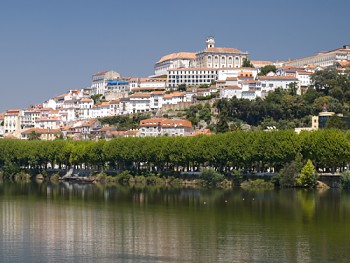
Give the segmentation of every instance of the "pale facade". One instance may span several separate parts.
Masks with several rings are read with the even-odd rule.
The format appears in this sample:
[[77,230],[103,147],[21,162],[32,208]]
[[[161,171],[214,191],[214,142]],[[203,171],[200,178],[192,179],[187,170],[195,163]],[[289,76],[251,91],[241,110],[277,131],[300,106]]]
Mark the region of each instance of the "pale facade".
[[156,63],[154,69],[156,77],[157,76],[159,76],[166,75],[168,70],[170,69],[177,68],[186,68],[193,67],[195,63],[196,58],[196,54],[192,52],[181,52],[177,53],[174,53],[164,56]]
[[171,87],[176,87],[179,85],[184,84],[188,86],[198,86],[202,84],[206,84],[210,86],[211,82],[215,82],[217,79],[218,70],[213,68],[191,68],[185,69],[181,68],[179,69],[173,69],[168,71],[168,86]]
[[4,115],[4,132],[7,133],[14,132],[20,130],[21,112],[20,110],[7,110],[5,114]]
[[220,91],[220,98],[225,98],[230,99],[234,97],[239,98],[243,97],[242,96],[242,88],[236,85],[234,86],[227,86],[223,87]]
[[193,131],[192,125],[190,121],[184,120],[177,120],[162,118],[153,118],[151,119],[147,119],[140,122],[140,137],[149,136],[189,136]]
[[91,95],[99,94],[103,94],[105,93],[107,89],[107,85],[109,80],[115,80],[120,78],[120,74],[118,72],[114,71],[110,70],[112,71],[100,72],[99,72],[95,74],[92,76]]
[[242,67],[243,61],[248,58],[248,52],[243,52],[237,49],[233,48],[223,48],[215,47],[215,41],[213,37],[209,37],[206,41],[206,49],[196,54],[196,67],[203,68],[238,68]]
[[35,128],[46,129],[58,129],[60,125],[61,120],[59,119],[61,118],[54,117],[52,118],[45,118],[37,119],[35,123]]
[[294,77],[284,76],[260,76],[259,79],[261,83],[261,89],[266,91],[267,92],[273,91],[274,90],[278,88],[287,89],[289,88],[289,84],[295,82],[298,86],[299,84],[299,83],[298,79]]
[[289,61],[284,63],[284,66],[305,67],[309,65],[316,66],[326,67],[333,66],[338,62],[345,61],[350,61],[350,45],[344,45],[343,47],[335,50],[320,52],[314,56],[298,59]]
[[34,109],[29,109],[21,111],[21,123],[20,125],[21,129],[26,129],[33,128],[35,125],[36,120],[40,118],[40,110]]
[[258,74],[258,69],[254,68],[235,68],[233,69],[227,68],[223,69],[218,69],[218,80],[220,81],[224,81],[228,78],[247,77],[257,78]]
[[139,87],[142,88],[166,88],[167,79],[165,78],[141,78],[139,83]]

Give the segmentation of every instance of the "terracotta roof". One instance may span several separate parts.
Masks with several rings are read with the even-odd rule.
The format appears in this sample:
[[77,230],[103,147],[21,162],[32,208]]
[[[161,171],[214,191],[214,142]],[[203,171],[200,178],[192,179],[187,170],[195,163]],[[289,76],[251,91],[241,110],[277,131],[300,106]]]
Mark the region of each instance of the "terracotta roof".
[[236,85],[227,85],[229,86],[224,86],[224,89],[240,89],[242,88]]
[[114,136],[136,136],[138,134],[139,130],[129,130],[127,131],[113,131],[109,132],[109,134],[107,135]]
[[103,127],[99,129],[98,128],[97,132],[106,132],[111,130],[113,128],[111,127]]
[[106,71],[102,72],[98,72],[93,75],[94,76],[104,75],[109,71]]
[[36,122],[43,121],[60,121],[60,118],[58,117],[52,117],[48,118],[41,118],[36,120]]
[[234,48],[215,47],[211,47],[213,48],[208,48],[203,51],[203,52],[210,53],[208,52],[213,53],[241,53],[243,52],[239,50]]
[[129,97],[132,98],[149,98],[150,97],[150,93],[136,93],[134,94],[133,94]]
[[172,53],[164,56],[156,63],[160,63],[167,60],[185,59],[194,60],[196,59],[196,54],[192,52],[179,52],[177,53]]
[[343,67],[345,67],[350,66],[350,62],[348,61],[341,61],[337,63]]
[[155,91],[151,92],[151,95],[162,95],[166,92],[164,91]]
[[262,80],[296,80],[298,79],[292,76],[259,76],[259,79]]
[[253,60],[249,61],[255,66],[256,65],[272,65],[275,64],[271,61],[266,61],[260,60],[262,61],[258,60]]
[[89,98],[83,98],[79,101],[82,102],[93,102],[93,100]]
[[110,103],[108,102],[103,102],[99,105],[102,107],[108,107]]
[[19,114],[20,110],[7,110],[5,114],[5,115],[12,114]]
[[165,78],[140,78],[140,82],[164,82],[168,79]]
[[311,75],[314,73],[310,72],[302,71],[298,71],[296,72],[300,75]]
[[192,128],[192,125],[190,121],[184,120],[177,120],[162,118],[152,118],[154,119],[149,119],[141,120],[140,122],[140,126],[143,127],[155,127],[159,126],[164,127],[185,127]]
[[23,134],[32,134],[30,133],[35,132],[41,134],[56,134],[60,133],[60,129],[47,129],[33,128],[29,128],[31,129],[24,130],[24,131],[20,133]]
[[197,88],[197,91],[201,92],[205,91],[209,91],[211,89],[207,88]]
[[228,77],[227,76],[226,81],[236,81],[237,79],[237,77]]
[[[168,69],[168,71],[217,71],[220,69],[218,68],[175,68],[171,69]],[[232,67],[231,69],[233,69]]]
[[173,92],[175,93],[166,94],[164,95],[164,99],[176,97],[182,97],[186,95],[185,93],[179,92]]
[[119,104],[120,102],[120,100],[118,99],[114,100],[112,100],[108,103],[113,104]]

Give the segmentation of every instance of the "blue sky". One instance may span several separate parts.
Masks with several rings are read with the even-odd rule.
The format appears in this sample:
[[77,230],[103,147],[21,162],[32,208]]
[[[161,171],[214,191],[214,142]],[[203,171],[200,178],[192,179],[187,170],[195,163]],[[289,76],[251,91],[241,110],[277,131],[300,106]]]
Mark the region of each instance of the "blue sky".
[[90,85],[92,73],[111,69],[120,72],[122,76],[147,76],[153,73],[154,64],[161,57],[169,53],[183,51],[199,51],[203,49],[206,36],[213,35],[216,41],[216,46],[237,48],[249,52],[250,59],[269,60],[283,60],[311,55],[319,51],[334,49],[350,43],[349,18],[350,0],[297,0],[293,1],[279,0],[252,1],[219,0],[185,0],[168,1],[148,0],[131,0],[125,1],[97,0],[2,0],[0,11],[0,63],[1,81],[0,112],[9,109],[24,108],[32,104],[40,103],[44,100],[72,89],[80,89]]

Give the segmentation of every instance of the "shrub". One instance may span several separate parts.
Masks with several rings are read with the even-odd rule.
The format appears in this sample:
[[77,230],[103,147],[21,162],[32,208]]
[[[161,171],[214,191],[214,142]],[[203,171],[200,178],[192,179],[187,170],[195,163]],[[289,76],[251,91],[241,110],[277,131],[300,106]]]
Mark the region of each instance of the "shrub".
[[20,173],[16,173],[14,176],[14,180],[17,181],[29,181],[31,176],[29,176],[31,175],[24,172],[18,172]]
[[278,184],[282,187],[294,187],[296,184],[296,180],[297,176],[300,171],[298,171],[298,166],[295,161],[285,165],[278,174],[276,180],[277,178]]
[[241,173],[241,170],[234,170],[232,173],[232,181],[235,186],[240,186],[241,182],[242,184],[243,178],[243,177]]
[[350,189],[350,171],[346,171],[342,173],[341,178],[341,187],[344,189]]
[[130,180],[132,177],[132,176],[128,170],[126,170],[122,172],[117,175],[117,179],[120,184],[128,184]]
[[214,170],[213,168],[209,167],[207,168],[202,168],[200,174],[199,178],[202,179],[207,186],[216,186],[216,185],[224,180],[224,175],[221,174]]
[[272,189],[274,188],[274,184],[271,182],[264,181],[263,179],[257,179],[255,180],[250,180],[242,182],[241,187],[244,189]]
[[316,186],[317,180],[317,176],[316,171],[313,164],[312,164],[311,160],[308,160],[304,167],[303,167],[299,176],[296,180],[298,185],[305,188],[313,188]]
[[56,173],[50,176],[50,181],[55,182],[57,182],[59,180],[60,176],[58,173]]
[[142,176],[136,176],[131,180],[128,181],[138,184],[146,184],[146,182],[147,182],[145,177],[141,175]]

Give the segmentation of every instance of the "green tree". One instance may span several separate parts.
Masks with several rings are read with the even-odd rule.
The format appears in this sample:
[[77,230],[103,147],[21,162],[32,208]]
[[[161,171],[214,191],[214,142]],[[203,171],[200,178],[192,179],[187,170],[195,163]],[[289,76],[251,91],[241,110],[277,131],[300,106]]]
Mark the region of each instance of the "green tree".
[[298,177],[297,180],[298,185],[305,188],[313,188],[316,186],[317,178],[316,172],[315,168],[310,159],[309,159],[305,165],[302,169],[301,172]]
[[178,90],[181,91],[186,91],[187,89],[186,84],[181,84],[179,85],[178,86]]
[[276,66],[274,65],[267,65],[261,68],[259,74],[257,75],[261,76],[265,76],[270,72],[276,72],[277,70]]
[[253,64],[251,62],[248,58],[244,58],[243,60],[242,67],[254,68]]
[[326,123],[325,128],[326,129],[345,129],[346,127],[344,123],[338,115],[334,115],[330,117]]
[[207,186],[213,186],[215,187],[216,185],[224,180],[224,176],[213,169],[214,168],[209,167],[207,168],[202,168],[200,174],[200,178],[205,182]]
[[36,132],[37,131],[32,131],[28,136],[28,140],[40,140],[41,134]]

